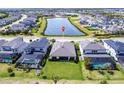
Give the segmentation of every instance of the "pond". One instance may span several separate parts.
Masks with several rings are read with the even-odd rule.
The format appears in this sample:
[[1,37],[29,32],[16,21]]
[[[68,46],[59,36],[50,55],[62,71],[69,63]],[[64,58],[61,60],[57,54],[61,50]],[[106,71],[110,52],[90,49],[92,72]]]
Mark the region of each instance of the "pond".
[[66,36],[80,36],[85,35],[85,34],[81,32],[74,26],[69,22],[67,18],[54,18],[50,19],[47,19],[47,27],[44,34],[47,35],[54,35],[58,36],[56,35],[61,36],[63,35],[63,31],[62,33],[61,29],[63,25],[65,29],[64,34]]

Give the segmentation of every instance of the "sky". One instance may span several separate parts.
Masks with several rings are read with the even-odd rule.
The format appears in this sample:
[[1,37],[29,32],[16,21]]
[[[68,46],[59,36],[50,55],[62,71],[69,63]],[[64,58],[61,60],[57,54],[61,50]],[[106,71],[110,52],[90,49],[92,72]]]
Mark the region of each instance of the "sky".
[[0,0],[0,8],[124,8],[124,0]]

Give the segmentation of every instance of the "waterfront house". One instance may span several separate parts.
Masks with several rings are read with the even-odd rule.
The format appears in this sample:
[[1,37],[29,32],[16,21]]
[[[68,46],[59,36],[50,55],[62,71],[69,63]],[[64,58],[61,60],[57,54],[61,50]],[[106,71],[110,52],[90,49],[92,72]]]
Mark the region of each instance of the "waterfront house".
[[50,45],[49,40],[46,38],[42,38],[40,39],[32,42],[25,48],[25,52],[30,54],[34,52],[41,52],[42,54],[46,54],[47,50]]
[[0,41],[0,50],[1,52],[1,48],[3,44],[7,42],[6,40],[2,39]]
[[104,45],[106,48],[106,49],[110,50],[108,51],[113,58],[117,61],[120,62],[124,67],[124,43],[123,43],[119,41],[107,40],[103,40],[104,44]]
[[15,62],[22,53],[27,44],[24,42],[22,37],[18,37],[14,39],[5,43],[1,46],[0,57],[0,62],[10,63]]
[[70,61],[68,60],[76,61],[76,53],[74,43],[70,42],[62,42],[58,41],[54,43],[52,47],[52,49],[50,53],[49,60],[56,61]]
[[105,68],[108,63],[111,67],[111,69],[114,69],[114,63],[111,57],[107,52],[106,48],[103,46],[102,42],[97,42],[83,41],[85,42],[81,42],[79,46],[80,47],[81,55],[82,59],[85,60],[85,58],[89,58],[91,60],[93,69],[100,69],[98,68],[103,69],[107,69]]
[[29,45],[25,48],[24,52],[20,58],[18,59],[16,67],[17,66],[19,68],[23,68],[25,65],[29,67],[27,68],[31,68],[38,69],[42,67],[41,63],[42,63],[45,56],[50,45],[50,44],[47,38],[41,38],[41,39],[34,41],[28,44]]

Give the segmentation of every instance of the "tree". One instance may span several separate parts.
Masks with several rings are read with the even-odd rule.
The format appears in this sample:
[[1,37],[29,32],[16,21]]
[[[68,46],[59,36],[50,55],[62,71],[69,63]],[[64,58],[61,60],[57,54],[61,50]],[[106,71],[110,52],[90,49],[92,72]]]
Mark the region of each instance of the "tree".
[[9,74],[10,73],[13,72],[13,69],[10,67],[9,66],[7,70]]
[[113,68],[111,68],[111,64],[106,64],[105,67],[108,73],[112,75],[114,74],[114,72],[110,70]]
[[32,39],[30,39],[30,42],[32,42]]
[[10,78],[11,77],[14,77],[16,75],[14,74],[16,73],[13,72],[9,73]]
[[105,74],[103,70],[102,71],[101,67],[99,67],[98,70],[99,73],[103,75]]
[[56,40],[55,39],[51,39],[51,41],[53,44]]
[[85,64],[84,62],[86,69],[87,69],[91,70],[92,68],[92,63],[90,59],[91,58],[86,57],[84,58]]

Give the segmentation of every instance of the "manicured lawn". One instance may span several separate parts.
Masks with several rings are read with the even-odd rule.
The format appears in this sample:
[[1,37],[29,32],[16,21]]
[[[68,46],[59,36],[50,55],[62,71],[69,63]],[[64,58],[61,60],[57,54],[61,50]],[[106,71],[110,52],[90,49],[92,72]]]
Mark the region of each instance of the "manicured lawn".
[[[115,73],[112,75],[111,75],[105,70],[102,71],[105,73],[104,75],[99,73],[98,70],[88,71],[90,70],[85,69],[84,62],[80,62],[77,64],[70,62],[47,62],[45,66],[41,71],[41,76],[36,76],[35,73],[36,70],[31,70],[30,72],[26,73],[25,71],[21,70],[22,71],[18,71],[14,68],[14,64],[8,65],[10,64],[4,64],[0,63],[0,83],[37,83],[35,82],[44,83],[53,83],[52,77],[54,76],[58,76],[60,79],[61,80],[57,82],[62,84],[64,83],[68,84],[69,83],[75,83],[92,84],[99,84],[101,80],[107,80],[108,83],[124,83],[124,73],[122,73],[122,71],[115,70],[111,70]],[[15,77],[10,77],[8,71],[7,72],[8,67],[12,67],[13,69],[14,74],[15,72]],[[44,76],[48,77],[45,79],[43,79],[43,75]]]
[[1,13],[0,14],[0,18],[3,18],[9,16],[7,14]]
[[24,78],[22,79],[27,78],[38,78],[35,74],[35,70],[31,70],[30,72],[26,72],[22,70],[17,71],[15,67],[14,68],[14,64],[8,64],[0,63],[0,78],[5,78],[10,77],[7,69],[10,67],[12,68],[14,73],[15,73],[15,75],[14,77]]
[[47,21],[45,17],[43,17],[39,19],[40,25],[40,27],[38,33],[40,34],[44,33],[45,30],[47,25]]
[[83,78],[81,72],[80,65],[75,63],[65,62],[47,62],[43,70],[43,75],[41,76],[45,76],[49,79],[50,79],[54,76],[57,76],[62,79],[78,80],[84,79]]

